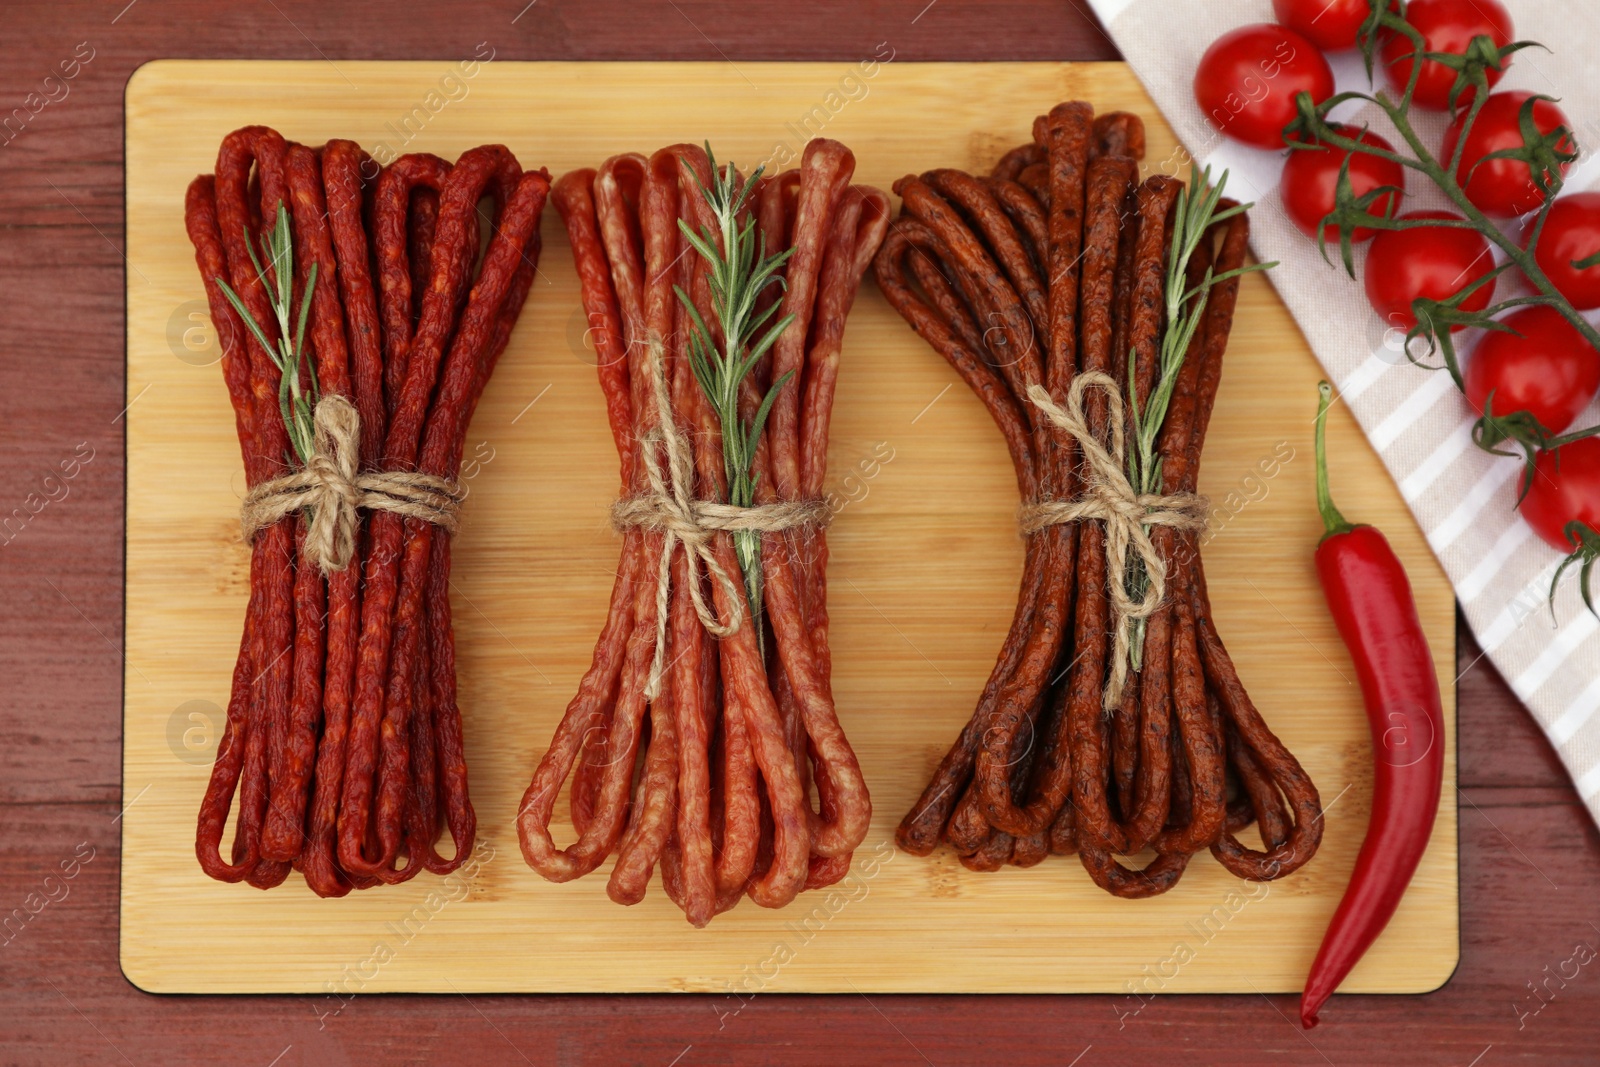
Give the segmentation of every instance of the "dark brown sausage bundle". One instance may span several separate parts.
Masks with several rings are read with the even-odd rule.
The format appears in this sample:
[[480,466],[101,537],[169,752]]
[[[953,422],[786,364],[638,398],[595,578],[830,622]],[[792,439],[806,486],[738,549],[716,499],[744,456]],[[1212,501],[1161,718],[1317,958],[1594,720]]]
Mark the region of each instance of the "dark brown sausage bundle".
[[[284,375],[223,289],[233,290],[261,336],[276,346],[282,331],[265,283],[276,286],[278,265],[257,251],[286,211],[292,233],[292,308],[309,296],[300,387],[326,399],[343,398],[360,418],[355,473],[394,472],[450,487],[460,471],[467,424],[528,294],[539,254],[538,226],[549,184],[545,172],[525,172],[502,145],[471,149],[454,164],[418,153],[379,168],[354,142],[336,140],[315,151],[264,127],[245,127],[223,139],[215,175],[196,178],[186,198],[186,222],[223,352],[222,361],[252,491],[297,468],[279,395]],[[224,731],[199,816],[196,856],[208,876],[269,888],[297,869],[321,897],[457,868],[474,848],[476,821],[468,794],[448,597],[449,538],[425,520],[382,510],[358,513],[349,562],[331,568],[308,548],[312,509],[304,508],[254,534],[249,599]],[[491,239],[479,241],[479,201],[493,200]],[[236,792],[238,811],[229,861],[220,850]],[[442,822],[453,840],[450,859],[434,851]]]
[[[781,907],[802,891],[838,882],[867,831],[872,808],[858,763],[837,719],[831,689],[823,530],[812,526],[761,533],[762,616],[752,619],[743,593],[713,575],[740,575],[733,539],[727,530],[701,531],[694,545],[651,525],[626,525],[612,598],[594,656],[524,795],[516,822],[524,858],[542,876],[558,882],[582,877],[615,855],[607,892],[619,904],[641,901],[658,863],[666,892],[696,927],[748,896],[762,907]],[[705,150],[678,144],[647,157],[632,153],[561,177],[553,194],[570,238],[613,437],[620,455],[624,500],[648,498],[665,467],[691,481],[694,501],[728,501],[720,424],[691,365],[691,300],[701,320],[718,331],[705,264],[681,230],[716,234],[703,191],[716,180]],[[789,247],[783,284],[759,293],[760,306],[794,318],[745,382],[738,402],[746,419],[772,383],[782,382],[753,458],[757,506],[820,501],[844,324],[857,290],[889,223],[888,199],[878,190],[850,184],[855,159],[841,143],[819,138],[808,143],[799,170],[761,179],[744,208],[759,221],[764,256]],[[549,825],[568,777],[575,843],[559,849]],[[739,619],[726,634],[712,633],[701,606],[710,603],[718,620]],[[677,439],[683,440],[682,468],[673,467]]]
[[[1109,712],[1102,705],[1115,657],[1109,638],[1115,628],[1105,523],[1090,519],[1042,526],[1028,536],[1017,610],[976,709],[896,833],[902,849],[925,855],[945,840],[974,871],[1037,864],[1047,852],[1076,853],[1095,882],[1118,897],[1152,896],[1176,884],[1192,855],[1209,848],[1235,874],[1255,881],[1281,877],[1309,861],[1320,840],[1320,800],[1302,768],[1265,725],[1244,690],[1212,621],[1195,530],[1153,524],[1149,537],[1165,573],[1167,595],[1143,623],[1143,659]],[[1145,133],[1137,116],[1119,112],[1095,117],[1089,105],[1071,101],[1034,121],[1034,142],[1005,153],[987,179],[941,169],[896,184],[904,204],[875,261],[876,278],[889,303],[948,361],[989,410],[1008,447],[1024,503],[1072,501],[1091,480],[1076,434],[1064,432],[1029,395],[1039,385],[1061,406],[1080,374],[1116,385],[1124,411],[1152,395],[1166,323],[1165,280],[1181,183],[1162,175],[1136,181]],[[1242,212],[1213,225],[1187,262],[1186,286],[1210,284],[1156,440],[1164,494],[1193,494],[1236,299],[1238,276],[1208,282],[1245,264],[1249,226]],[[1097,443],[1114,436],[1105,392],[1081,390],[1082,425]],[[1259,824],[1265,851],[1252,851],[1235,836],[1251,822]],[[1142,870],[1124,866],[1116,857],[1154,853]]]

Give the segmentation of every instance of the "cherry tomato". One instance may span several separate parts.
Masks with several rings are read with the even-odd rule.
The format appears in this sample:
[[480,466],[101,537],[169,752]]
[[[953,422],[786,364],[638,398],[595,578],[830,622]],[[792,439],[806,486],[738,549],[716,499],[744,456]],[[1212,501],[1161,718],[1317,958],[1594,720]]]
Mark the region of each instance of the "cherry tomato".
[[[1364,285],[1371,305],[1389,326],[1408,329],[1417,323],[1411,305],[1418,298],[1443,300],[1468,286],[1495,266],[1487,240],[1472,229],[1438,227],[1419,227],[1410,229],[1380,232],[1371,244],[1365,268]],[[1464,310],[1481,310],[1489,304],[1495,285],[1492,281],[1474,291],[1462,304]],[[1454,214],[1438,210],[1401,214],[1400,219],[1460,219]]]
[[[1423,52],[1464,54],[1476,36],[1489,36],[1499,48],[1512,42],[1513,26],[1510,15],[1498,0],[1411,0],[1405,8],[1405,18],[1424,38]],[[1419,107],[1441,110],[1450,108],[1449,95],[1456,78],[1456,72],[1433,59],[1424,62],[1411,100]],[[1412,41],[1403,34],[1391,33],[1382,46],[1384,68],[1390,82],[1398,92],[1403,92],[1411,75],[1415,49]],[[1473,91],[1465,88],[1455,104],[1462,109],[1471,102]],[[1489,69],[1485,77],[1492,88],[1503,72]]]
[[1571,264],[1600,253],[1600,192],[1582,192],[1559,197],[1550,208],[1534,252],[1536,262],[1560,294],[1580,310],[1600,307],[1600,266],[1578,269]]
[[1567,538],[1566,527],[1570,522],[1579,522],[1600,533],[1600,438],[1588,437],[1538,454],[1530,487],[1520,506],[1524,518],[1541,538],[1562,552],[1570,552],[1577,546]]
[[1334,77],[1326,60],[1316,46],[1295,31],[1273,24],[1259,24],[1243,26],[1219,37],[1202,56],[1197,69],[1194,87],[1196,100],[1212,124],[1227,135],[1250,145],[1272,149],[1284,147],[1282,130],[1296,115],[1295,97],[1304,90],[1318,103],[1334,93]]
[[1502,320],[1514,333],[1487,330],[1469,359],[1464,372],[1467,399],[1481,414],[1492,397],[1493,414],[1500,416],[1526,411],[1549,433],[1558,434],[1569,428],[1600,389],[1600,352],[1554,308],[1536,305],[1522,309]]
[[[1485,101],[1467,136],[1456,175],[1471,203],[1490,216],[1510,217],[1538,209],[1546,197],[1533,183],[1528,163],[1504,158],[1481,161],[1488,153],[1521,147],[1524,143],[1520,122],[1521,109],[1533,93],[1518,91],[1491,94]],[[1533,103],[1533,123],[1541,134],[1548,134],[1559,126],[1571,129],[1565,115],[1555,103],[1541,98]],[[1447,163],[1454,154],[1467,113],[1464,109],[1446,130],[1440,158]],[[1558,143],[1561,149],[1572,150],[1574,143],[1570,133]],[[1560,168],[1563,175],[1569,167],[1563,163]]]
[[[1287,214],[1303,233],[1315,237],[1322,220],[1335,208],[1337,180],[1344,160],[1350,156],[1349,175],[1353,192],[1359,197],[1385,185],[1404,190],[1404,168],[1398,163],[1362,153],[1351,153],[1335,146],[1317,149],[1298,149],[1290,152],[1283,170],[1281,193]],[[1332,124],[1336,133],[1391,152],[1393,146],[1377,135],[1348,126]],[[1374,215],[1392,215],[1398,207],[1399,195],[1389,192],[1375,200],[1367,209]],[[1359,226],[1352,235],[1353,242],[1364,242],[1376,231]],[[1326,240],[1331,243],[1339,240],[1338,226],[1329,224],[1323,228]]]
[[1371,11],[1369,0],[1273,0],[1274,15],[1279,23],[1301,34],[1324,51],[1338,51],[1352,48],[1356,45],[1359,32]]

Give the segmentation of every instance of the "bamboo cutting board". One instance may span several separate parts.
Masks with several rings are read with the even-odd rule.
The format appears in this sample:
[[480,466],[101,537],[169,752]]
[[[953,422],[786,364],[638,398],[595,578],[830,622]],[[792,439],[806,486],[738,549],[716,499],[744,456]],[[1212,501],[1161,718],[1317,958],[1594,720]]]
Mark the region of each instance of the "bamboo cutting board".
[[[511,820],[516,804],[587,661],[603,615],[618,550],[606,520],[616,473],[563,228],[547,211],[540,277],[468,436],[470,501],[455,549],[454,610],[480,853],[459,874],[322,901],[296,880],[268,894],[203,878],[193,856],[194,821],[220,726],[247,593],[247,557],[236,528],[244,475],[182,214],[183,190],[231,128],[262,122],[305,144],[350,136],[378,154],[427,149],[450,158],[476,143],[501,142],[553,175],[626,151],[710,138],[720,159],[785,162],[818,129],[855,149],[859,180],[886,188],[900,175],[942,165],[984,170],[1005,148],[1028,139],[1032,117],[1071,97],[1145,116],[1151,169],[1171,169],[1175,142],[1130,72],[1120,64],[903,64],[885,45],[873,62],[786,64],[155,62],[136,71],[127,88],[128,375],[125,728],[121,964],[135,985],[156,992],[593,991],[1242,992],[1297,990],[1352,867],[1369,812],[1371,752],[1353,671],[1320,599],[1310,556],[1321,529],[1312,494],[1311,430],[1318,370],[1288,315],[1260,275],[1246,279],[1200,488],[1221,506],[1206,554],[1218,623],[1258,706],[1316,781],[1328,810],[1323,850],[1302,872],[1270,886],[1240,883],[1203,855],[1170,894],[1146,901],[1116,901],[1095,888],[1074,858],[1053,857],[1034,869],[970,874],[946,851],[924,859],[894,851],[891,831],[970,712],[1008,624],[1021,565],[1014,484],[1003,445],[981,406],[867,283],[849,323],[830,453],[830,485],[847,502],[829,537],[835,695],[876,802],[872,831],[847,882],[774,913],[748,903],[695,932],[658,889],[631,910],[608,902],[602,872],[566,885],[547,884],[522,864]],[[1344,988],[1372,992],[1430,991],[1447,980],[1459,960],[1453,692],[1450,688],[1449,777],[1432,843],[1398,916]],[[1408,566],[1442,679],[1453,677],[1453,600],[1445,579],[1379,463],[1341,408],[1330,426],[1339,501],[1347,514],[1384,527]]]

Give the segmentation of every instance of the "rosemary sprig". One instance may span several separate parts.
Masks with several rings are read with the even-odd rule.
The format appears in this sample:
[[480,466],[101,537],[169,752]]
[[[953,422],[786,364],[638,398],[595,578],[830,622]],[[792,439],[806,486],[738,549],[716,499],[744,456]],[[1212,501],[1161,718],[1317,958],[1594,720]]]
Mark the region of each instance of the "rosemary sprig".
[[[273,229],[260,237],[261,250],[272,267],[270,275],[245,232],[245,243],[260,282],[265,288],[279,328],[279,344],[272,344],[234,289],[220,276],[215,281],[280,373],[279,399],[280,409],[292,448],[303,464],[309,463],[314,447],[313,409],[320,393],[314,368],[304,361],[304,334],[318,269],[315,261],[310,266],[297,321],[291,330],[292,291],[294,272],[289,212],[280,200]],[[308,381],[302,384],[302,372]]]
[[[1157,379],[1142,406],[1137,393],[1134,350],[1130,348],[1128,359],[1128,391],[1134,442],[1127,455],[1129,480],[1138,494],[1162,493],[1162,463],[1157,451],[1157,442],[1187,350],[1203,318],[1207,294],[1214,285],[1243,274],[1272,268],[1276,262],[1250,264],[1217,274],[1208,266],[1198,285],[1187,287],[1188,265],[1212,226],[1250,209],[1251,203],[1219,207],[1229,173],[1225,170],[1212,186],[1210,168],[1193,167],[1188,185],[1179,189],[1164,286],[1166,326],[1159,343]],[[1136,553],[1131,557],[1125,585],[1133,601],[1143,597],[1150,578]],[[1130,639],[1130,662],[1135,671],[1141,668],[1145,620],[1135,618]]]
[[[741,507],[753,506],[756,480],[751,468],[766,419],[780,390],[790,382],[794,372],[787,372],[772,384],[749,421],[741,418],[739,408],[740,387],[752,369],[794,319],[793,313],[767,326],[779,306],[779,301],[757,311],[757,297],[771,284],[783,289],[785,281],[775,273],[790,256],[790,250],[760,258],[761,234],[753,215],[740,224],[739,217],[764,168],[759,167],[741,183],[732,162],[720,171],[708,142],[705,147],[713,182],[708,188],[691,168],[686,168],[716,218],[717,232],[703,227],[698,233],[680,218],[679,228],[706,263],[713,312],[724,339],[720,347],[689,295],[678,286],[673,288],[691,319],[690,366],[717,416],[720,426],[729,504]],[[734,541],[758,640],[762,631],[761,534],[757,531],[735,531]]]

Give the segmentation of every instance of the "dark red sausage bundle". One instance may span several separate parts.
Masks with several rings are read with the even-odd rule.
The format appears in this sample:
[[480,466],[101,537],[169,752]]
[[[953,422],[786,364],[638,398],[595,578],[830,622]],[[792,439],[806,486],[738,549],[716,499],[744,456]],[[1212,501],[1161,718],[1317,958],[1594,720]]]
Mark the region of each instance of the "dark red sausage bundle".
[[[519,839],[527,863],[552,882],[582,877],[615,854],[607,892],[620,904],[639,902],[658,863],[667,895],[700,927],[747,895],[762,907],[781,907],[801,891],[838,882],[867,831],[872,808],[857,760],[837,721],[831,691],[825,589],[826,541],[822,529],[812,526],[762,533],[759,567],[765,591],[763,618],[738,609],[745,593],[715,576],[741,574],[730,533],[686,531],[681,552],[659,527],[625,525],[616,582],[594,658],[533,776],[518,814]],[[697,146],[677,145],[651,155],[627,154],[562,177],[552,195],[570,236],[611,429],[620,456],[623,500],[648,496],[653,472],[673,464],[674,438],[693,443],[679,455],[695,501],[728,500],[720,426],[690,364],[691,317],[674,285],[716,330],[705,262],[682,234],[679,220],[700,233],[709,210],[702,189],[714,182],[707,153]],[[888,198],[875,189],[850,184],[855,159],[839,143],[818,138],[808,145],[798,170],[761,179],[744,210],[758,220],[765,256],[790,247],[783,286],[769,285],[757,300],[795,318],[744,384],[740,406],[748,408],[784,377],[755,455],[756,505],[804,504],[821,500],[829,425],[845,319],[889,220]],[[570,812],[578,840],[558,849],[549,823],[570,774]],[[728,634],[711,633],[695,601],[713,606]],[[664,627],[663,671],[651,697],[659,627]]]
[[[1148,533],[1166,578],[1166,597],[1144,621],[1142,666],[1122,681],[1110,637],[1116,628],[1107,570],[1108,526],[1090,520],[1046,525],[1027,533],[1024,571],[1013,621],[975,712],[896,831],[901,848],[924,855],[946,841],[974,871],[1037,864],[1048,854],[1076,852],[1096,883],[1119,897],[1146,897],[1174,886],[1192,855],[1207,848],[1240,878],[1281,878],[1310,860],[1321,838],[1320,802],[1308,776],[1262,721],[1240,682],[1212,620],[1195,529],[1153,524]],[[897,183],[904,204],[875,261],[877,280],[888,301],[953,367],[988,408],[1009,450],[1024,503],[1071,502],[1091,484],[1078,438],[1053,422],[1029,391],[1041,387],[1056,406],[1075,393],[1088,434],[1102,444],[1115,437],[1108,395],[1085,386],[1091,379],[1120,394],[1122,411],[1152,395],[1165,323],[1165,271],[1181,182],[1162,175],[1137,181],[1145,134],[1136,115],[1094,115],[1088,104],[1070,101],[1035,121],[1033,142],[1004,154],[988,178],[939,169]],[[1211,286],[1156,441],[1165,494],[1193,494],[1237,294],[1237,276]],[[1244,264],[1249,230],[1244,214],[1213,225],[1188,263],[1189,287]],[[1266,850],[1245,847],[1234,835],[1257,822]],[[1155,857],[1137,870],[1115,858],[1148,852]],[[1102,699],[1114,675],[1120,698],[1108,713]]]
[[[222,288],[229,285],[266,338],[276,345],[280,329],[252,252],[287,210],[293,233],[293,306],[298,309],[310,285],[302,388],[347,401],[359,418],[358,470],[426,482],[453,497],[468,422],[528,294],[539,254],[538,223],[550,183],[545,172],[525,172],[502,145],[473,148],[454,163],[419,153],[380,168],[353,142],[336,140],[316,150],[286,141],[272,129],[248,126],[223,139],[215,175],[195,178],[186,197],[186,223],[219,337],[249,485],[256,490],[301,464],[288,446],[279,367],[252,334]],[[314,510],[308,507],[254,533],[250,595],[223,736],[198,818],[197,857],[208,876],[269,888],[297,869],[322,897],[457,867],[473,849],[476,822],[468,793],[448,596],[449,536],[410,511],[360,510],[350,562],[332,570],[306,548]],[[481,243],[479,201],[493,199],[491,236]],[[238,805],[229,859],[220,850],[236,794]],[[453,840],[450,859],[434,850],[442,824]],[[275,284],[274,263],[260,268]]]

